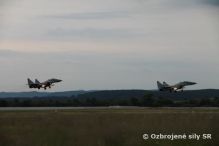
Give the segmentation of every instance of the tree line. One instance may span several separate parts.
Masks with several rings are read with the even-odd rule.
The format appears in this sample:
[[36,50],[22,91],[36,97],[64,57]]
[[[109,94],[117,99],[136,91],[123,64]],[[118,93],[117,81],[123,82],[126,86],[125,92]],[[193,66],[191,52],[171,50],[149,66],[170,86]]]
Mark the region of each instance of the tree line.
[[72,106],[76,107],[83,106],[90,106],[88,107],[97,106],[131,106],[152,107],[200,107],[204,106],[209,107],[207,106],[219,107],[219,98],[208,98],[192,99],[186,98],[178,100],[176,100],[168,98],[154,97],[150,94],[147,94],[141,97],[119,98],[97,98],[93,97],[79,98],[73,96],[71,97],[46,97],[38,98],[40,97],[32,98],[1,98],[0,101],[0,107],[54,107],[52,106],[59,107],[63,107]]

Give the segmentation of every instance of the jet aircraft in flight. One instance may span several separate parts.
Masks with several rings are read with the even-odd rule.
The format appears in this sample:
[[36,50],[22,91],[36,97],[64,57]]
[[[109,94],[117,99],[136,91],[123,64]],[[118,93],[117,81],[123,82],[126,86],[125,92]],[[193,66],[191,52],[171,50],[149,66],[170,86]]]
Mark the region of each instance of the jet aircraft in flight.
[[185,86],[194,85],[198,83],[186,81],[180,82],[174,85],[170,85],[165,82],[163,82],[163,84],[158,81],[157,80],[157,84],[159,91],[166,91],[173,92],[182,91],[183,93],[183,88],[184,90]]
[[28,80],[27,78],[29,88],[39,88],[37,89],[44,88],[46,91],[47,87],[52,88],[50,87],[54,85],[54,83],[62,82],[61,81],[63,80],[52,78],[53,79],[49,79],[43,82],[39,82],[36,78],[35,81],[36,82],[34,82],[28,78]]

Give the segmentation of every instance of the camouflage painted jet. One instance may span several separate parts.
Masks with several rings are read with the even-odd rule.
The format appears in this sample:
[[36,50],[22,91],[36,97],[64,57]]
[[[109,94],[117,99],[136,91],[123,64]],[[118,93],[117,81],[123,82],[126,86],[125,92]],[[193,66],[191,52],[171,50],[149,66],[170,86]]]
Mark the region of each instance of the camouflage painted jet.
[[47,87],[52,88],[50,87],[54,85],[54,83],[62,82],[61,81],[63,80],[52,78],[53,79],[49,79],[43,82],[39,82],[36,78],[34,83],[33,80],[32,82],[29,78],[27,79],[29,88],[39,88],[37,89],[44,88],[46,91]]
[[157,84],[159,91],[166,91],[173,92],[182,91],[183,93],[183,88],[184,90],[185,86],[194,85],[198,83],[186,81],[180,82],[174,85],[170,85],[165,82],[163,82],[163,84],[158,81],[157,80]]

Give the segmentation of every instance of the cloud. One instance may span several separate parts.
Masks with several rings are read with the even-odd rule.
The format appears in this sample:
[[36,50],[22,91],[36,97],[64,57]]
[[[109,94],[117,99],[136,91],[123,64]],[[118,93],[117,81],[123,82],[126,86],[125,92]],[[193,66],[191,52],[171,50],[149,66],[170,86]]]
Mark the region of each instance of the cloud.
[[218,7],[219,5],[219,1],[217,0],[163,0],[165,1],[169,4],[167,5],[180,6],[185,8],[188,7],[194,7],[200,5],[209,5]]
[[78,13],[73,13],[52,15],[47,15],[41,16],[42,18],[49,19],[61,19],[78,20],[87,20],[92,19],[90,20],[95,19],[107,19],[120,18],[124,18],[129,17],[129,13],[127,12],[119,12],[117,11],[107,12],[101,11],[103,12],[94,12]]
[[219,0],[203,0],[203,3],[212,5],[213,6],[219,6]]
[[92,28],[74,29],[66,29],[59,28],[55,29],[50,29],[47,33],[46,35],[51,38],[70,39],[78,38],[89,39],[101,39],[99,40],[106,39],[119,39],[136,38],[141,37],[145,35],[145,33],[140,31],[124,29],[114,28],[115,29],[111,28],[106,29],[102,28]]
[[219,1],[217,0],[155,0],[157,1],[151,0],[146,0],[148,1],[142,0],[137,0],[136,3],[138,3],[138,7],[139,9],[148,8],[143,10],[146,11],[148,11],[156,13],[172,11],[172,10],[176,10],[176,9],[181,11],[184,10],[191,9],[195,9],[201,6],[213,6],[218,7],[219,5]]

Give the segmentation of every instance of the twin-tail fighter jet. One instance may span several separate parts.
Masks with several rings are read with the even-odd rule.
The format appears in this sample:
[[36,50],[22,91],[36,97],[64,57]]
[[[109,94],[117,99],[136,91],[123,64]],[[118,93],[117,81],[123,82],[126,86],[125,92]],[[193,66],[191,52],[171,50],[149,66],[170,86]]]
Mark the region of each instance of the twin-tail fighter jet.
[[183,93],[183,88],[184,90],[185,86],[194,85],[198,83],[186,81],[180,82],[174,85],[170,85],[165,82],[163,82],[163,84],[158,81],[157,80],[157,84],[159,91],[164,91],[175,92],[182,91]]
[[52,78],[53,79],[49,79],[43,82],[39,82],[36,78],[35,81],[36,82],[34,82],[28,78],[28,80],[27,78],[29,88],[38,88],[36,89],[44,88],[46,91],[47,87],[52,88],[50,87],[54,85],[54,83],[62,82],[61,81],[63,80]]

